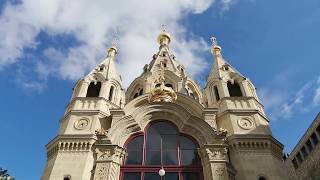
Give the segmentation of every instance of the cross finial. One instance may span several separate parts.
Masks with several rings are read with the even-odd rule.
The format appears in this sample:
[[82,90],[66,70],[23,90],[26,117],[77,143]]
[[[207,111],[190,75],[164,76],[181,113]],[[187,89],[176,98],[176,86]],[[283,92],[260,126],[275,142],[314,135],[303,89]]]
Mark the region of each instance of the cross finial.
[[112,46],[116,46],[119,40],[118,34],[116,29],[113,34],[112,43],[111,41]]
[[167,27],[167,25],[166,24],[162,24],[161,27],[161,29],[164,33],[166,31]]
[[212,46],[217,46],[218,44],[217,40],[213,35],[210,39],[212,44]]

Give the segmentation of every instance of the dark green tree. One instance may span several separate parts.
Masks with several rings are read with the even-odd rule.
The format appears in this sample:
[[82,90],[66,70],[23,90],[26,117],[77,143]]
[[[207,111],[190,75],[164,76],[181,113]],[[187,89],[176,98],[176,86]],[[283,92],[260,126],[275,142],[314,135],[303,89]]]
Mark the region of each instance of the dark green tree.
[[6,170],[0,167],[0,177],[1,179],[0,180],[3,178],[10,179],[10,180],[14,180],[15,179],[8,174],[8,170]]

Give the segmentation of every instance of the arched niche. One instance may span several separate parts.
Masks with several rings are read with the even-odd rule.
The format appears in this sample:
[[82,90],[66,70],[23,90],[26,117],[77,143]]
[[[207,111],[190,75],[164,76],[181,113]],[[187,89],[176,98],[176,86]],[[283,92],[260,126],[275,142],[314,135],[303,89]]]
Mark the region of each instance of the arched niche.
[[100,92],[101,88],[101,84],[102,86],[101,82],[90,82],[90,83],[87,90],[86,97],[99,97]]
[[[124,110],[129,116],[119,120],[113,126],[110,131],[110,137],[114,143],[118,144],[119,146],[123,147],[124,143],[129,136],[135,133],[141,132],[150,122],[161,119],[166,120],[171,122],[177,126],[181,132],[185,133],[191,136],[199,142],[206,143],[213,143],[215,139],[219,139],[220,138],[216,135],[211,126],[200,117],[191,114],[192,110],[188,110],[177,104],[165,103],[167,104],[147,104],[138,101],[146,101],[137,97],[137,100],[133,100],[124,107]],[[136,108],[135,104],[140,104]]]

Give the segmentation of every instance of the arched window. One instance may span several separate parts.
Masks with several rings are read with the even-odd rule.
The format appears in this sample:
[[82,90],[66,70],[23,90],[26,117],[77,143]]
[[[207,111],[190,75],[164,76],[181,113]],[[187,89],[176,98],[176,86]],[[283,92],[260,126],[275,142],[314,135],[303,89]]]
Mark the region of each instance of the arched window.
[[114,86],[111,86],[109,91],[109,95],[108,100],[111,101],[113,97],[114,90]]
[[266,180],[266,178],[262,176],[260,176],[258,180]]
[[71,176],[69,175],[68,175],[64,177],[63,180],[71,180]]
[[133,96],[133,99],[139,96],[143,95],[143,88],[139,88],[134,91],[135,92]]
[[236,82],[235,82],[232,84],[229,80],[227,84],[227,85],[230,96],[231,97],[241,97],[242,95],[241,89],[238,83]]
[[176,126],[169,122],[163,121],[158,121],[147,127],[145,133],[133,137],[125,146],[128,154],[125,160],[124,164],[121,168],[122,180],[160,180],[160,176],[158,174],[159,169],[162,167],[166,170],[165,179],[168,180],[202,180],[202,168],[197,150],[199,145],[190,137],[180,133],[179,132]]
[[214,86],[214,90],[216,101],[219,101],[220,99],[220,98],[217,86]]
[[87,97],[98,97],[100,92],[101,86],[101,82],[97,82],[96,84],[93,82],[91,82],[87,90],[86,98]]
[[142,95],[143,95],[143,88],[139,90],[139,96]]

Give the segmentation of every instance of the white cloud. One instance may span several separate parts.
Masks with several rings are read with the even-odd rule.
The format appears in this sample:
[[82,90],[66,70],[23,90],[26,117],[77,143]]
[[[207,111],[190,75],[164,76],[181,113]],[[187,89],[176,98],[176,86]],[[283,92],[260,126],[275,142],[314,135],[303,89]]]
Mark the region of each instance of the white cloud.
[[98,0],[94,1],[80,0],[71,0],[67,1],[59,0],[24,0],[19,4],[7,4],[0,17],[0,69],[6,66],[17,62],[24,57],[24,51],[28,48],[37,48],[42,42],[37,37],[41,31],[51,35],[66,34],[74,36],[76,40],[80,42],[79,46],[69,47],[64,51],[50,47],[42,52],[47,59],[42,59],[37,62],[35,71],[42,76],[40,79],[46,79],[47,76],[56,76],[72,80],[80,78],[101,60],[103,49],[110,43],[114,30],[118,28],[119,34],[119,70],[123,77],[125,86],[141,73],[143,65],[149,62],[152,56],[157,50],[156,38],[160,30],[160,24],[167,23],[169,31],[173,34],[173,40],[172,47],[178,60],[185,66],[190,74],[194,75],[200,72],[202,68],[206,65],[205,60],[201,59],[197,54],[208,48],[204,40],[185,31],[183,26],[179,24],[179,20],[189,13],[201,13],[207,9],[213,2],[213,0],[163,0],[159,1],[143,0],[138,1],[134,0],[124,0],[112,1]]
[[[295,114],[302,111],[307,111],[315,107],[320,104],[320,81],[318,80],[312,79],[304,84],[304,85],[297,90],[292,90],[286,85],[290,78],[285,75],[279,75],[270,81],[272,82],[258,92],[268,114],[271,120],[288,119],[292,117]],[[309,95],[312,96],[310,101]],[[317,89],[314,88],[318,85]],[[313,92],[315,92],[313,97]],[[313,103],[310,102],[313,101]]]
[[318,87],[315,89],[315,93],[313,99],[313,105],[316,106],[320,105],[320,77],[319,75],[316,86]]

